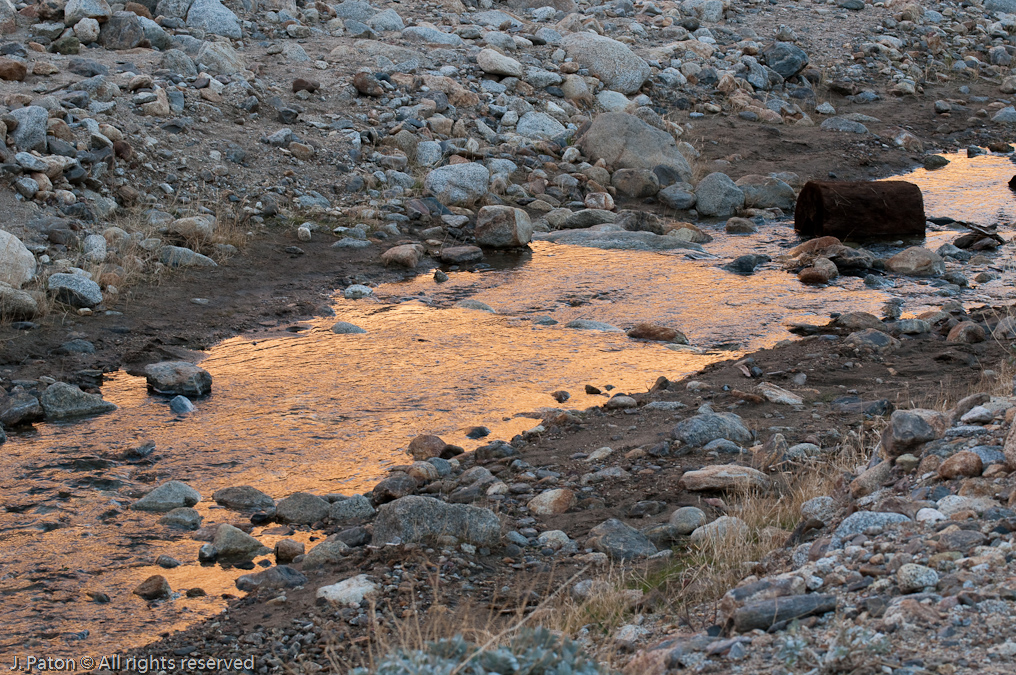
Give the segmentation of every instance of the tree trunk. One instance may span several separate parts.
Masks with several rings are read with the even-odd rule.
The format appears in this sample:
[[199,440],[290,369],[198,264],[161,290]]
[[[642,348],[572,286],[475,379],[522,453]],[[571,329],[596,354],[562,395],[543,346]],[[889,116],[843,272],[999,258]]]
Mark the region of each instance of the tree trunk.
[[799,195],[795,212],[795,231],[804,236],[834,236],[842,240],[883,237],[924,236],[926,223],[922,193],[916,185],[905,181],[852,182],[809,181]]

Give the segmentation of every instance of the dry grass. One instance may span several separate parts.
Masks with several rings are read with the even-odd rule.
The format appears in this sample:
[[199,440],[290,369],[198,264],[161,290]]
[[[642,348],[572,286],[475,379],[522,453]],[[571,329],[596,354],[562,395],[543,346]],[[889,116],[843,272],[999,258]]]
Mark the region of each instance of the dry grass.
[[[479,645],[497,645],[511,638],[520,628],[541,626],[584,643],[593,657],[613,667],[621,667],[627,657],[618,654],[613,638],[618,628],[632,621],[644,600],[652,598],[660,623],[682,623],[698,631],[716,621],[717,604],[724,594],[751,574],[766,574],[767,559],[784,546],[790,531],[800,522],[802,504],[815,497],[833,494],[846,476],[868,461],[879,440],[879,429],[862,429],[850,434],[835,455],[824,456],[770,475],[774,483],[769,490],[754,490],[728,496],[726,515],[740,518],[747,526],[742,530],[729,530],[727,536],[675,548],[673,557],[665,561],[649,561],[626,567],[610,567],[588,575],[585,570],[579,574],[593,580],[593,589],[585,599],[575,599],[570,592],[580,575],[569,578],[562,574],[550,574],[520,596],[540,597],[539,602],[508,604],[509,610],[492,610],[498,601],[482,606],[467,603],[453,610],[443,604],[434,579],[433,603],[426,612],[420,611],[409,592],[410,605],[403,609],[373,607],[371,638],[358,662],[349,660],[347,651],[331,653],[334,671],[343,672],[354,666],[374,666],[379,657],[395,649],[416,649],[428,641],[460,635]],[[764,466],[772,462],[759,453],[755,461]]]

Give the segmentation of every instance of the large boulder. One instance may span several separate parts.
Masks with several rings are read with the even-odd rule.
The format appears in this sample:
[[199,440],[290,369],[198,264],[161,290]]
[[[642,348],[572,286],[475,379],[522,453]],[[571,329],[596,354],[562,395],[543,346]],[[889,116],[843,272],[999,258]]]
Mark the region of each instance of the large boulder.
[[270,550],[254,537],[231,525],[223,523],[219,526],[212,543],[218,554],[219,559],[232,560],[249,560],[259,555],[266,553]]
[[766,65],[785,79],[792,77],[803,70],[809,63],[807,55],[802,49],[791,43],[785,42],[775,42],[764,49],[762,53],[763,60]]
[[217,490],[212,495],[214,501],[221,506],[231,509],[244,511],[270,509],[275,507],[275,502],[270,496],[251,486],[234,486]]
[[749,174],[737,180],[734,184],[742,191],[744,198],[744,206],[748,208],[778,208],[786,212],[793,211],[796,200],[796,195],[793,188],[785,182],[774,177]]
[[43,420],[43,411],[37,398],[27,393],[14,393],[8,396],[0,396],[0,426],[12,427],[20,425],[29,424]]
[[676,172],[684,182],[691,180],[691,170],[686,158],[679,152],[676,142],[670,134],[647,123],[635,116],[620,112],[598,114],[577,144],[580,150],[594,162],[603,159],[612,169],[631,168],[654,170],[658,167]]
[[208,33],[239,40],[242,36],[240,20],[234,13],[217,0],[194,0],[187,13],[186,23],[189,28],[201,28]]
[[719,217],[728,217],[733,215],[745,205],[745,193],[727,175],[721,172],[715,172],[708,175],[700,181],[695,190],[696,198],[696,208],[701,215]]
[[154,512],[168,512],[181,507],[192,507],[201,500],[201,495],[194,489],[181,482],[175,481],[170,481],[155,488],[135,503],[132,508],[136,510]]
[[101,27],[100,40],[104,48],[111,50],[124,50],[136,47],[145,39],[145,31],[137,15],[132,12],[120,11],[112,15],[106,23]]
[[565,132],[565,127],[559,122],[548,114],[534,111],[529,111],[522,115],[516,125],[516,132],[521,135],[533,139],[551,139],[561,135]]
[[104,401],[100,395],[83,392],[79,387],[63,382],[58,382],[48,386],[39,399],[47,420],[54,420],[99,414],[114,410],[118,407],[110,402]]
[[299,524],[311,524],[323,520],[329,514],[329,504],[324,499],[307,493],[299,492],[281,500],[276,506],[276,518],[281,522]]
[[259,589],[267,589],[278,590],[302,586],[307,583],[307,577],[293,568],[286,565],[277,565],[262,571],[241,576],[236,579],[235,584],[239,590],[247,592]]
[[18,123],[16,128],[7,134],[17,150],[28,152],[35,150],[41,152],[47,152],[47,133],[49,113],[46,108],[39,106],[27,106],[13,110],[9,113]]
[[637,530],[616,519],[612,518],[591,529],[586,545],[608,555],[612,560],[630,560],[634,558],[654,555],[658,551],[649,539]]
[[17,28],[17,21],[18,13],[16,8],[11,0],[0,0],[0,34],[13,33]]
[[112,11],[106,0],[69,0],[64,8],[64,24],[67,26],[72,26],[82,19],[87,18],[97,19],[100,23],[108,19],[112,16]]
[[943,259],[935,251],[919,246],[913,246],[893,256],[886,262],[886,266],[895,273],[904,275],[922,277],[940,276],[946,271]]
[[471,162],[445,166],[432,170],[425,179],[424,186],[427,192],[437,198],[442,204],[451,205],[470,205],[478,201],[487,194],[490,178],[490,171],[480,163]]
[[448,504],[432,497],[418,496],[406,496],[380,507],[374,523],[374,544],[381,544],[399,541],[403,543],[416,543],[433,540],[441,536],[450,536],[464,542],[480,546],[495,546],[500,540],[501,523],[497,516],[488,509],[462,504]]
[[36,269],[36,258],[15,235],[0,229],[0,281],[17,289],[34,277]]
[[565,36],[561,44],[569,57],[588,69],[590,74],[598,78],[606,88],[626,94],[637,92],[651,75],[650,67],[644,60],[636,55],[624,44],[607,37],[588,32],[577,32]]
[[725,439],[740,444],[752,442],[752,433],[744,425],[740,417],[732,413],[703,413],[694,416],[677,424],[672,433],[673,438],[690,447],[701,447],[714,440]]
[[532,239],[533,225],[527,213],[521,209],[505,206],[486,206],[481,208],[477,216],[474,234],[477,244],[482,247],[489,248],[514,248],[527,245]]
[[148,365],[144,369],[148,388],[156,393],[170,395],[181,395],[191,397],[199,397],[211,392],[212,377],[207,371],[191,363],[182,361],[167,361]]
[[950,421],[947,415],[941,412],[927,409],[911,409],[909,410],[897,410],[891,415],[889,424],[882,434],[882,444],[883,450],[887,457],[894,458],[913,451],[923,444],[943,437],[949,426]]
[[48,290],[52,293],[56,300],[76,308],[93,307],[102,303],[104,297],[98,284],[85,276],[79,274],[57,273],[51,275],[47,282]]
[[246,69],[246,63],[242,56],[228,42],[204,42],[194,59],[194,63],[203,64],[212,74],[231,75]]

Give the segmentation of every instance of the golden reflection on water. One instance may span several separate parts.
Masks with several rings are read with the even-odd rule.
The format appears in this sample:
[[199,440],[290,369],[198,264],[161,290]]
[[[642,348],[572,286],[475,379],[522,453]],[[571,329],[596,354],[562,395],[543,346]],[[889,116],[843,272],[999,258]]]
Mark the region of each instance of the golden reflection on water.
[[[563,388],[573,395],[564,407],[581,408],[604,403],[605,397],[585,395],[583,384],[614,385],[614,393],[645,391],[661,374],[675,380],[710,363],[790,337],[780,324],[788,318],[820,320],[828,311],[875,310],[885,297],[851,278],[830,289],[802,287],[793,276],[774,268],[741,278],[719,269],[716,262],[697,262],[655,253],[606,251],[536,243],[531,258],[509,269],[479,273],[455,272],[440,286],[428,276],[377,288],[378,299],[335,302],[336,318],[312,320],[304,332],[237,337],[213,347],[202,364],[214,377],[213,393],[190,416],[176,417],[163,398],[148,396],[143,379],[120,373],[110,376],[103,395],[121,407],[113,413],[68,424],[40,425],[33,433],[15,435],[0,458],[0,490],[13,502],[39,504],[20,513],[0,513],[0,536],[18,544],[0,553],[5,575],[0,581],[15,630],[0,638],[0,647],[11,648],[39,635],[52,654],[134,647],[219,610],[242,570],[196,565],[198,541],[163,530],[157,515],[130,511],[122,491],[149,487],[172,479],[185,482],[205,495],[198,507],[207,524],[239,520],[240,516],[211,505],[215,489],[249,483],[278,499],[300,490],[319,493],[366,491],[392,465],[410,461],[401,451],[416,434],[433,433],[469,449],[492,439],[507,439],[538,424],[540,408],[560,406],[549,394]],[[679,327],[698,346],[729,344],[732,350],[701,353],[679,352],[614,333],[565,329],[562,324],[576,317],[604,321],[625,328],[645,320]],[[122,464],[77,471],[67,463],[74,458],[112,456],[150,439],[157,443],[153,466]],[[150,605],[130,592],[152,573],[166,576],[176,592],[200,586],[208,596]],[[451,306],[465,296],[493,305],[498,315]],[[336,319],[351,322],[369,331],[361,335],[336,335],[329,329]],[[158,554],[171,555],[186,564],[168,571],[153,565]],[[488,440],[468,440],[465,429],[480,424],[492,430]],[[107,606],[86,602],[85,590],[102,591],[113,599]],[[68,643],[61,635],[88,629],[85,641]],[[551,316],[559,325],[533,325],[537,316]],[[111,509],[120,511],[106,523],[99,517]],[[738,246],[769,245],[745,239]]]

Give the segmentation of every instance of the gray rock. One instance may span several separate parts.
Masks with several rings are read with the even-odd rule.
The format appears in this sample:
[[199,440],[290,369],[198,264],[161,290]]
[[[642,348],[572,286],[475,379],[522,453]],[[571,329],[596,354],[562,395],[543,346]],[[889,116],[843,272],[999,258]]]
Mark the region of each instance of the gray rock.
[[778,208],[786,212],[793,211],[796,200],[794,189],[788,184],[781,180],[769,176],[748,175],[737,180],[735,184],[744,193],[744,206],[748,208]]
[[185,19],[189,10],[193,0],[160,0],[157,4],[156,11],[152,12],[153,16],[157,16],[161,15],[174,18]]
[[260,589],[266,589],[279,590],[304,586],[308,581],[306,576],[287,565],[278,565],[252,574],[242,575],[236,579],[235,584],[240,591],[248,592]]
[[526,113],[521,117],[516,125],[516,130],[519,134],[528,138],[537,139],[551,139],[561,135],[565,132],[565,127],[559,122],[549,115],[545,113],[531,111]]
[[224,523],[219,526],[212,543],[218,553],[218,558],[228,560],[249,560],[259,555],[266,553],[270,550],[254,537],[231,525]]
[[868,133],[867,127],[859,122],[840,117],[832,117],[823,121],[819,128],[830,131],[861,134]]
[[438,44],[455,47],[463,45],[462,39],[457,35],[444,32],[432,27],[426,26],[411,26],[403,30],[401,34],[404,39],[431,44]]
[[695,206],[697,198],[690,183],[674,183],[674,184],[662,189],[656,196],[659,201],[667,206],[676,210],[689,210]]
[[177,49],[168,49],[163,55],[161,62],[161,66],[173,73],[185,76],[196,76],[198,72],[193,60],[184,51]]
[[701,447],[714,440],[721,438],[742,444],[750,443],[753,438],[752,434],[744,425],[740,417],[732,413],[703,413],[694,416],[677,424],[672,432],[673,438],[690,447]]
[[170,48],[172,44],[172,37],[158,24],[152,20],[142,16],[138,18],[144,34],[144,38],[148,39],[153,48],[161,50],[166,50]]
[[83,253],[90,262],[101,263],[106,259],[107,253],[107,244],[105,238],[101,235],[96,234],[86,236],[82,244]]
[[217,0],[194,0],[187,13],[186,23],[188,27],[202,29],[209,33],[239,40],[242,36],[240,20],[236,15]]
[[105,20],[112,16],[112,12],[110,7],[105,0],[69,0],[64,8],[64,22],[66,26],[72,26],[84,18],[91,18],[99,20]]
[[330,505],[328,513],[328,519],[339,522],[360,522],[368,520],[374,516],[376,511],[368,499],[362,495],[354,495],[353,497],[335,502]]
[[47,149],[47,140],[46,136],[49,114],[46,108],[34,105],[15,109],[9,113],[18,123],[16,128],[8,135],[13,142],[16,149],[23,151],[30,151],[34,150],[45,153]]
[[776,42],[763,50],[762,55],[765,64],[785,79],[792,77],[804,69],[808,64],[808,58],[806,53],[794,44],[786,42]]
[[561,43],[568,56],[587,68],[591,74],[599,79],[606,88],[626,94],[637,92],[652,73],[646,62],[631,51],[626,45],[611,38],[587,32],[567,34]]
[[112,15],[102,26],[100,34],[100,41],[104,48],[111,50],[122,50],[134,48],[145,38],[145,32],[137,15],[132,12],[120,11]]
[[189,399],[182,395],[178,395],[171,400],[169,404],[172,411],[178,414],[186,414],[192,412],[196,409]]
[[1006,106],[994,114],[991,119],[993,122],[1000,123],[1016,123],[1016,107],[1010,106]]
[[486,195],[489,186],[490,172],[481,164],[474,162],[444,166],[433,170],[427,175],[423,185],[429,194],[435,196],[442,204],[459,205],[468,205],[474,203]]
[[158,486],[132,505],[133,510],[153,512],[168,512],[181,507],[191,507],[201,501],[201,495],[195,490],[182,482],[170,481]]
[[801,514],[803,519],[814,518],[826,524],[830,524],[836,512],[833,498],[828,496],[821,496],[810,499],[801,505]]
[[831,539],[830,548],[837,548],[842,546],[843,540],[865,532],[869,527],[885,528],[892,525],[911,521],[908,517],[899,513],[885,512],[858,511],[847,517],[835,530]]
[[353,20],[366,23],[373,17],[378,15],[379,11],[368,2],[360,0],[348,0],[332,6],[336,13],[336,16],[344,20]]
[[657,553],[657,549],[647,537],[637,530],[616,519],[611,518],[590,530],[587,545],[607,555],[613,560],[630,560],[638,557],[649,556]]
[[38,398],[27,393],[14,393],[0,400],[0,426],[12,427],[24,424],[29,424],[43,420],[43,411]]
[[279,501],[276,507],[276,517],[279,522],[299,524],[311,524],[322,520],[329,514],[329,504],[324,499],[307,493],[299,492]]
[[662,166],[677,173],[684,182],[691,179],[691,170],[686,158],[679,152],[676,142],[670,134],[650,125],[637,117],[623,112],[614,112],[599,114],[577,143],[581,151],[593,161],[602,159],[613,168],[639,168],[652,170]]
[[218,504],[227,508],[244,511],[265,510],[275,508],[275,502],[270,496],[251,486],[234,486],[215,491],[212,496],[213,500]]
[[15,289],[19,288],[25,283],[34,278],[37,265],[35,257],[27,248],[19,238],[8,232],[0,229],[0,283],[8,284]]
[[905,563],[896,571],[896,579],[901,593],[907,594],[921,591],[927,588],[935,588],[939,582],[939,574],[934,570],[921,564]]
[[725,174],[720,172],[714,172],[702,179],[696,188],[696,208],[701,215],[719,217],[728,217],[733,215],[744,206],[745,200],[744,192]]
[[339,538],[339,535],[331,535],[311,549],[305,556],[302,563],[304,569],[308,570],[322,567],[326,565],[340,563],[349,553],[351,549],[346,543]]
[[367,23],[373,30],[379,33],[404,30],[405,26],[404,22],[397,12],[393,9],[387,9],[373,16]]
[[178,507],[171,510],[159,519],[159,523],[168,527],[185,530],[195,530],[199,528],[203,519],[197,510],[190,507]]
[[349,322],[339,321],[332,326],[332,332],[339,334],[367,334],[366,330]]
[[433,141],[422,141],[417,146],[415,159],[416,163],[422,166],[433,166],[439,163],[443,157],[443,151],[439,142]]
[[206,395],[211,392],[212,378],[207,371],[194,364],[183,361],[167,361],[148,365],[144,369],[148,388],[156,393],[181,395],[189,397],[197,397]]
[[462,542],[480,546],[494,546],[500,541],[501,522],[491,510],[463,504],[448,504],[431,497],[417,496],[406,496],[380,507],[374,523],[374,542],[378,544],[399,542],[416,543],[433,540],[442,535],[452,536]]
[[160,253],[160,261],[164,264],[170,267],[189,267],[193,266],[214,267],[218,265],[210,258],[185,247],[171,246],[162,246]]
[[83,392],[79,387],[64,382],[56,382],[48,387],[42,394],[39,400],[47,420],[64,419],[81,416],[94,415],[116,410],[117,406],[110,402],[104,401],[100,395]]
[[246,69],[246,64],[242,56],[228,42],[203,42],[197,54],[194,58],[195,62],[204,65],[210,73],[223,75],[231,75]]
[[695,507],[683,507],[674,511],[669,520],[669,525],[673,527],[676,535],[689,535],[707,522],[707,516],[703,511]]

